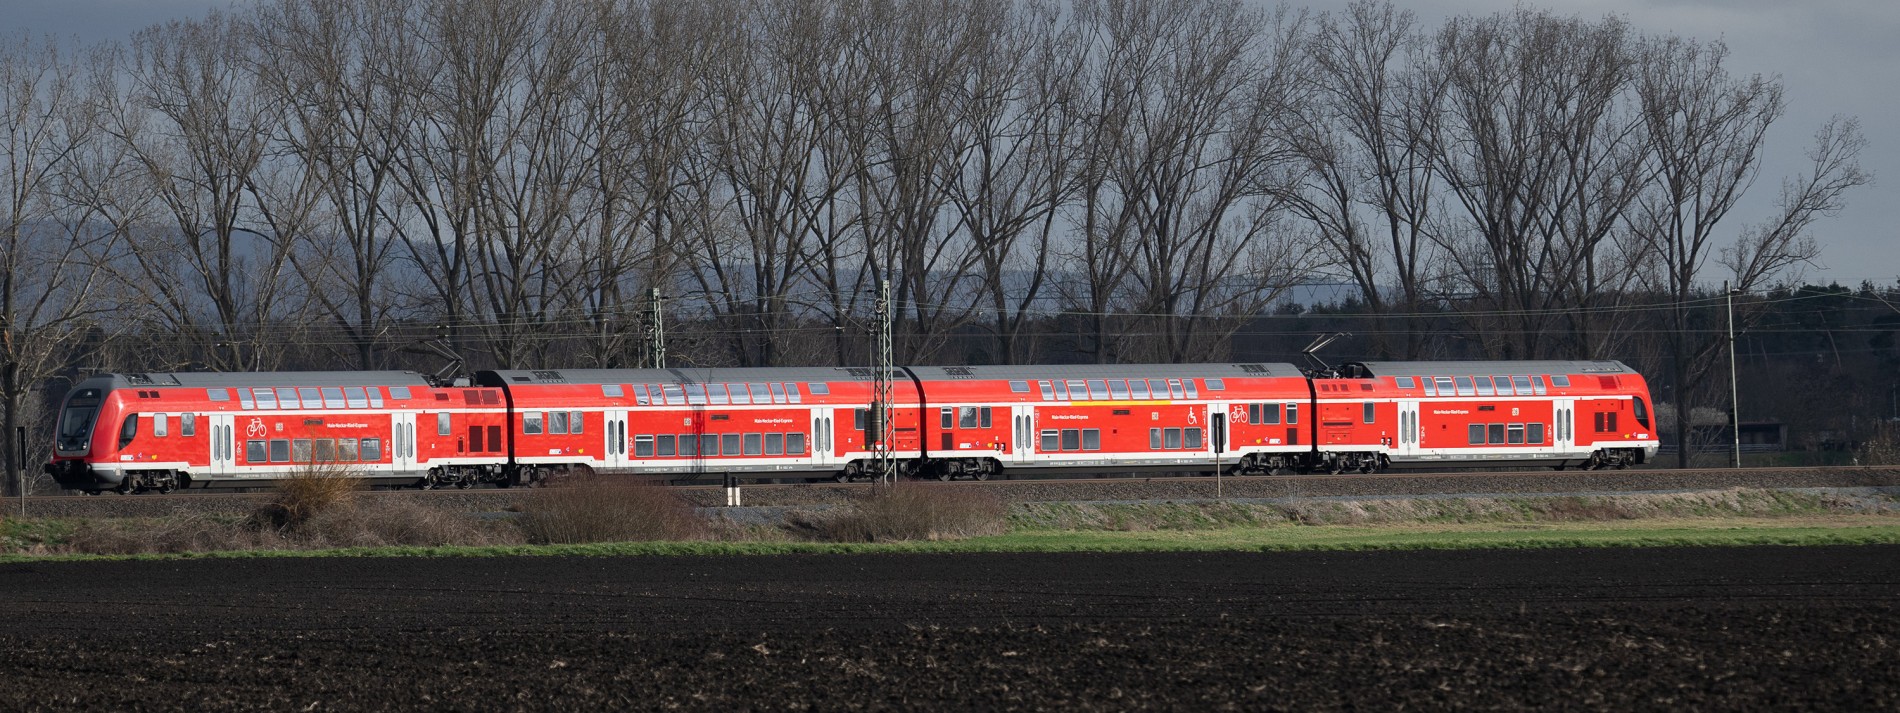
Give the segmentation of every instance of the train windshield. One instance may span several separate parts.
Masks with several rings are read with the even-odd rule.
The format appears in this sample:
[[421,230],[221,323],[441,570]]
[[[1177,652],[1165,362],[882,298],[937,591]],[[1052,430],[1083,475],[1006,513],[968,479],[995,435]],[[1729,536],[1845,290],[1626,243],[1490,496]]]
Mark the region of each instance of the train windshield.
[[101,399],[99,389],[84,389],[76,393],[69,399],[60,419],[56,442],[57,450],[71,452],[88,450],[90,439]]

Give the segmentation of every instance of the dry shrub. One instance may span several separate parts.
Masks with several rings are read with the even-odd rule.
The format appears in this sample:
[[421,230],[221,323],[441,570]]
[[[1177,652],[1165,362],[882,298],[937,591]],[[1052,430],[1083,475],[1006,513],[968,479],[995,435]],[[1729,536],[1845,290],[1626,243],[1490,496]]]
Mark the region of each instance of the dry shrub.
[[1007,527],[1008,505],[993,493],[975,488],[937,484],[902,482],[893,486],[876,488],[870,495],[856,501],[851,507],[793,523],[819,539],[842,542],[957,539],[1002,533]]
[[1900,425],[1888,422],[1876,424],[1874,431],[1855,452],[1855,465],[1900,465]]
[[80,523],[68,537],[62,549],[71,553],[110,555],[151,554],[171,554],[271,548],[281,546],[283,541],[273,533],[260,532],[244,525],[204,514],[186,513],[159,518],[86,520]]
[[293,472],[290,476],[276,484],[273,498],[255,511],[252,516],[256,524],[283,530],[296,530],[326,511],[348,506],[358,492],[364,488],[364,481],[360,474],[347,466],[328,464],[312,464]]
[[314,547],[445,546],[450,545],[471,546],[517,544],[522,540],[519,531],[505,522],[485,521],[469,514],[403,498],[371,498],[357,500],[344,506],[324,509],[313,515],[298,528],[299,546]]
[[522,514],[517,523],[528,542],[539,544],[561,544],[602,542],[697,539],[704,535],[707,527],[691,505],[663,486],[634,479],[597,476],[578,476],[561,480],[533,491],[522,498],[518,506]]

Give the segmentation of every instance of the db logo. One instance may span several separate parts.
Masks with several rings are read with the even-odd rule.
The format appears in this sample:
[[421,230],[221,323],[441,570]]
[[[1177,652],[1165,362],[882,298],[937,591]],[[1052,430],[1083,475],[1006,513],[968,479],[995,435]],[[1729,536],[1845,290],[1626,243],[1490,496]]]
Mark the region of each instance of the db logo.
[[247,426],[247,435],[253,438],[261,437],[266,434],[266,427],[260,418],[253,418]]

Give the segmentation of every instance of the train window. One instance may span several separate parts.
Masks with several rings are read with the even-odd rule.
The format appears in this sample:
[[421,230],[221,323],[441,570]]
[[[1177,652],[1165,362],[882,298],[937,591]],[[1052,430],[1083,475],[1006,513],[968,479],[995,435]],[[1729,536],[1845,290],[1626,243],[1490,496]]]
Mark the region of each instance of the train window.
[[1570,383],[1567,375],[1554,375],[1550,377],[1551,385],[1561,388],[1570,388]]
[[1168,428],[1164,430],[1164,448],[1172,450],[1181,448],[1182,444],[1182,433],[1180,428]]
[[1167,379],[1169,389],[1170,398],[1179,399],[1185,398],[1185,392],[1182,386],[1181,380],[1177,379]]
[[335,439],[318,439],[313,441],[312,462],[319,463],[326,463],[335,462],[337,454],[336,443]]
[[869,409],[854,409],[853,414],[853,430],[862,431],[866,430],[867,413]]
[[384,407],[384,402],[382,388],[373,386],[367,387],[367,391],[369,407],[379,409]]
[[940,408],[940,427],[946,430],[954,427],[954,415],[955,409],[950,407]]
[[382,439],[370,438],[360,440],[360,455],[359,460],[363,462],[379,462],[382,457]]
[[1210,391],[1219,391],[1224,390],[1224,380],[1216,378],[1205,379],[1206,388]]
[[701,434],[699,437],[699,455],[706,456],[716,456],[720,454],[720,437],[716,434]]
[[727,385],[723,384],[709,384],[705,386],[708,393],[710,404],[730,404]]
[[764,435],[764,451],[765,455],[783,455],[784,451],[784,434],[780,433],[768,433]]
[[312,439],[294,439],[290,441],[291,445],[291,463],[307,464],[312,462]]
[[1533,395],[1530,377],[1524,376],[1515,376],[1511,378],[1515,391],[1516,395],[1526,396]]
[[720,434],[720,455],[733,456],[740,455],[740,434]]
[[971,429],[978,428],[979,420],[977,407],[960,407],[958,428]]
[[674,456],[676,452],[676,437],[671,434],[656,435],[656,455],[666,457]]
[[153,435],[156,437],[164,437],[168,435],[168,417],[164,414],[153,414]]
[[251,391],[245,388],[236,389],[241,408],[248,410],[255,409],[256,404]]
[[805,441],[806,435],[803,433],[790,433],[786,435],[786,453],[789,455],[803,455],[805,451]]
[[268,456],[266,448],[266,442],[262,440],[248,440],[246,443],[246,459],[248,463],[263,463],[268,462]]
[[1099,429],[1083,429],[1082,434],[1082,450],[1100,450],[1101,448]]
[[1190,399],[1195,399],[1199,398],[1195,380],[1191,379],[1184,379],[1185,391],[1186,397]]
[[347,408],[356,408],[354,409],[367,408],[369,405],[367,395],[363,387],[345,387],[344,391]]
[[1277,425],[1281,423],[1282,419],[1282,405],[1277,403],[1262,404],[1261,423],[1264,425]]
[[678,447],[678,455],[683,456],[692,456],[696,455],[698,437],[692,434],[682,434],[677,437]]
[[1082,380],[1066,380],[1069,395],[1068,398],[1072,400],[1089,400],[1086,381]]
[[270,456],[269,461],[273,463],[281,463],[290,462],[292,458],[292,452],[291,441],[284,439],[274,439],[269,441]]
[[1367,402],[1363,404],[1363,416],[1362,420],[1364,424],[1373,424],[1375,421],[1375,404],[1371,402]]
[[543,413],[539,412],[523,412],[522,417],[522,421],[523,433],[529,435],[538,435],[543,433]]
[[1609,412],[1604,414],[1607,418],[1607,427],[1605,430],[1608,432],[1614,432],[1619,430],[1618,421],[1618,414],[1614,412]]
[[754,383],[749,385],[749,389],[751,396],[751,403],[756,404],[770,404],[774,402],[773,393],[766,383]]
[[335,409],[345,408],[346,405],[342,391],[340,387],[321,387],[322,401],[324,408]]
[[440,412],[437,416],[437,430],[439,436],[447,436],[451,434],[451,414],[444,412]]
[[1054,391],[1050,381],[1044,380],[1038,382],[1040,392],[1042,399],[1046,401],[1054,399]]
[[1474,378],[1476,389],[1476,395],[1481,396],[1493,396],[1497,393],[1494,391],[1491,377],[1485,376],[1479,376]]
[[1056,380],[1053,387],[1055,394],[1057,400],[1065,401],[1069,400],[1069,395],[1067,389],[1066,382],[1061,380]]
[[[770,392],[771,402],[781,404],[786,403],[785,384],[775,382],[769,384]],[[755,395],[758,390],[755,389]]]
[[[295,388],[277,388],[274,393],[279,408],[288,410],[300,408],[299,399]],[[310,408],[314,408],[317,406],[313,403]]]
[[357,439],[337,439],[335,456],[338,461],[343,462],[355,462],[359,460],[358,453],[358,443]]
[[624,398],[624,393],[621,385],[617,384],[602,384],[601,387],[603,397],[610,398]]
[[1488,424],[1488,444],[1505,444],[1505,438],[1506,428],[1504,424]]
[[649,405],[650,403],[647,388],[645,384],[634,384],[633,389],[637,405]]
[[1202,448],[1202,429],[1197,428],[1188,428],[1184,430],[1184,447],[1188,449],[1198,449]]
[[1429,377],[1423,377],[1422,380],[1423,389],[1426,396],[1436,396],[1437,392],[1433,378]]
[[761,455],[761,434],[757,433],[748,433],[743,435],[743,455],[752,456]]
[[706,385],[702,384],[684,384],[684,392],[687,405],[706,405],[708,402],[708,397]]
[[[789,402],[793,404],[797,404],[802,402],[801,395],[797,384],[790,382],[784,382],[784,386],[787,392]],[[812,393],[815,395],[828,395],[828,388],[819,389],[825,384],[813,384],[813,389]]]
[[229,390],[221,388],[207,389],[207,396],[210,401],[217,402],[226,402],[230,400]]
[[992,409],[989,407],[983,407],[980,411],[980,428],[991,428],[993,423],[992,418]]
[[[1646,404],[1643,399],[1639,397],[1632,398],[1632,407],[1633,415],[1637,420],[1640,425],[1647,429],[1650,426]],[[185,435],[191,435],[188,431]]]
[[1040,450],[1044,452],[1054,452],[1059,450],[1058,430],[1043,430],[1039,432]]
[[[752,403],[752,399],[749,385],[741,382],[727,385],[732,404],[741,405]],[[769,392],[767,398],[769,402]]]
[[1535,445],[1543,443],[1545,424],[1541,423],[1531,423],[1526,425],[1526,443]]
[[259,410],[275,410],[279,407],[274,390],[269,388],[258,387],[251,390]]
[[[1532,376],[1531,379],[1534,395],[1546,395],[1545,380],[1540,376]],[[1567,377],[1563,385],[1568,386]]]
[[568,431],[568,413],[561,411],[554,411],[548,413],[548,434],[566,434]]
[[1485,426],[1482,424],[1470,424],[1468,427],[1468,443],[1471,445],[1481,445],[1485,444]]
[[1080,429],[1061,429],[1061,446],[1063,451],[1077,451],[1081,449],[1081,433]]
[[[196,415],[192,413],[181,414],[180,421],[180,436],[189,437],[195,436],[195,429]],[[1639,419],[1642,418],[1639,414]]]
[[682,405],[686,403],[686,398],[681,386],[673,384],[662,385],[663,394],[667,405]]
[[1150,391],[1146,380],[1142,379],[1134,379],[1129,381],[1131,389],[1131,398],[1138,400],[1146,400],[1151,398]]
[[1252,425],[1256,425],[1260,424],[1261,412],[1261,404],[1249,404],[1247,408],[1248,410],[1248,424]]
[[1108,382],[1109,391],[1111,398],[1118,400],[1125,400],[1129,398],[1129,390],[1126,380],[1119,379],[1115,379]]
[[584,412],[580,411],[570,411],[568,420],[569,430],[570,434],[582,434],[584,431]]
[[1027,381],[1017,380],[1013,380],[1008,382],[1012,393],[1029,393]]
[[1433,383],[1435,384],[1438,396],[1448,397],[1455,395],[1454,379],[1451,377],[1433,377]]
[[1150,428],[1150,446],[1151,450],[1160,450],[1162,447],[1162,430],[1159,428]]
[[[1090,400],[1106,400],[1109,396],[1105,380],[1096,379],[1086,381],[1086,386]],[[1072,387],[1072,391],[1076,390]]]
[[1399,388],[1409,389],[1416,388],[1416,384],[1414,378],[1409,376],[1402,376],[1400,377],[1395,377],[1395,386]]
[[1525,428],[1524,424],[1510,424],[1507,427],[1508,431],[1507,444],[1525,444]]
[[1457,396],[1474,396],[1475,392],[1472,377],[1455,377],[1456,389]]
[[412,398],[411,392],[408,387],[390,387],[389,392],[389,398],[395,400],[408,400]]
[[634,456],[639,457],[650,458],[654,456],[655,440],[654,436],[642,434],[634,436]]
[[[829,396],[829,386],[827,382],[811,382],[807,385],[811,394],[815,396]],[[798,403],[799,392],[797,390],[797,384],[788,382],[784,384],[792,403]]]

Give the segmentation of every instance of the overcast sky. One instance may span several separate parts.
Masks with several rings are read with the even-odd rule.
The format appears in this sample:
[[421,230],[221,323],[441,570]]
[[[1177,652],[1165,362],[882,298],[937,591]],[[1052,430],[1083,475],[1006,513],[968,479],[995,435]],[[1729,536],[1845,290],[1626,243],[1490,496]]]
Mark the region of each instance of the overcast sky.
[[[1805,272],[1809,281],[1854,285],[1863,279],[1888,284],[1900,279],[1900,235],[1887,214],[1900,206],[1900,96],[1900,45],[1892,37],[1900,27],[1900,0],[1536,0],[1522,4],[1593,18],[1614,14],[1626,17],[1638,31],[1672,33],[1704,40],[1722,40],[1731,47],[1730,71],[1781,76],[1789,109],[1770,134],[1764,171],[1742,206],[1723,226],[1731,235],[1746,223],[1761,220],[1771,213],[1781,178],[1805,170],[1803,154],[1814,132],[1834,113],[1858,116],[1869,142],[1861,164],[1875,175],[1875,183],[1849,194],[1847,210],[1814,226],[1824,249],[1819,264]],[[91,41],[122,38],[143,27],[175,18],[198,17],[210,8],[231,6],[229,0],[0,0],[6,11],[0,28],[48,33]],[[1399,5],[1416,10],[1428,27],[1454,15],[1507,11],[1521,0],[1400,0]],[[1312,1],[1303,4],[1316,10],[1328,9],[1332,3]]]

